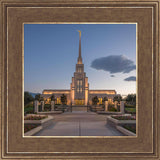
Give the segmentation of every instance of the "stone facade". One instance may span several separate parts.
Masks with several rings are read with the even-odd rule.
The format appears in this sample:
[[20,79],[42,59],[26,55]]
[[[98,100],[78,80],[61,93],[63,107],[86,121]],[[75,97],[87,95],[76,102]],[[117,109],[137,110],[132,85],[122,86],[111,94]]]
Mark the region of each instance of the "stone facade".
[[70,104],[75,105],[83,105],[92,104],[92,99],[95,95],[96,96],[99,98],[100,104],[102,103],[102,99],[105,97],[112,100],[115,95],[116,95],[116,91],[114,90],[89,90],[89,88],[88,77],[86,77],[86,73],[84,71],[84,64],[82,63],[81,48],[81,31],[79,31],[79,55],[77,61],[76,67],[76,71],[74,73],[74,77],[72,77],[72,81],[70,85],[70,90],[43,90],[42,94],[41,96],[45,98],[43,99],[48,99],[54,94],[56,101],[56,103],[60,103],[60,98],[62,94],[65,94],[67,97],[67,104],[70,105]]

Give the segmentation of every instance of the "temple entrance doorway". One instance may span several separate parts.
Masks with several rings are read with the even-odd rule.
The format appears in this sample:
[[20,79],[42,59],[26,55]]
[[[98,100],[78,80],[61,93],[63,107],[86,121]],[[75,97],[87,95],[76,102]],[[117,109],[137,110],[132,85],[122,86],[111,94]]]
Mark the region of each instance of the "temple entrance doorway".
[[75,105],[81,106],[85,105],[85,101],[83,100],[75,100]]

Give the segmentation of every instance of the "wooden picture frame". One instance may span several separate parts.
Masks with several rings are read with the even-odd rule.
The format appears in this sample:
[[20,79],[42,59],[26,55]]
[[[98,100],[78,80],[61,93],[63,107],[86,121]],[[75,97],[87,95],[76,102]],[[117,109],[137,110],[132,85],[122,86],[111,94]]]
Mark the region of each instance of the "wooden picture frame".
[[[1,68],[0,73],[1,77],[0,81],[1,87],[1,94],[0,98],[1,106],[1,130],[0,134],[1,140],[0,146],[1,150],[1,159],[108,159],[112,160],[117,159],[121,159],[125,160],[131,159],[160,160],[160,117],[159,96],[160,92],[159,67],[160,60],[159,53],[160,49],[159,48],[160,43],[159,38],[160,9],[159,8],[160,1],[158,0],[141,1],[137,0],[130,0],[126,1],[120,0],[101,1],[97,0],[91,0],[87,1],[83,0],[34,0],[1,0],[1,24],[0,35],[2,35],[0,41],[1,54],[0,63]],[[30,137],[32,138],[23,137],[22,130],[22,112],[24,87],[23,76],[24,69],[23,68],[23,23],[68,23],[104,23],[108,22],[113,23],[132,23],[130,22],[137,23],[138,27],[137,36],[138,43],[137,50],[137,92],[138,98],[137,102],[138,116],[137,127],[138,131],[136,137],[99,137],[91,138],[89,137],[55,138]]]

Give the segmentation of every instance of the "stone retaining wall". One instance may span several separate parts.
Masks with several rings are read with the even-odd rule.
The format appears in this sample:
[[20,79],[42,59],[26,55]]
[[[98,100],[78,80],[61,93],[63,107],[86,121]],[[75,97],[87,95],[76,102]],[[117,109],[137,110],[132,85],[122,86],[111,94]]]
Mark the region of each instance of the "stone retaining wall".
[[53,123],[53,119],[55,119],[51,116],[47,116],[49,117],[41,120],[24,120],[24,124],[40,124],[40,126],[33,129],[25,133],[24,132],[24,136],[31,136],[37,133],[38,132],[42,129],[46,128],[48,126]]

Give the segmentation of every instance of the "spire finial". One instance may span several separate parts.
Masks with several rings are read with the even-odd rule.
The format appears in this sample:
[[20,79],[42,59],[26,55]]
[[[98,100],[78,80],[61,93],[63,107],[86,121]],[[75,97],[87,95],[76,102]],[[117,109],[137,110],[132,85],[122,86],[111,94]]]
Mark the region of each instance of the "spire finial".
[[82,31],[78,30],[79,34],[79,36],[81,36],[81,32]]
[[82,64],[81,49],[81,32],[82,31],[78,30],[79,34],[79,51],[78,64]]

